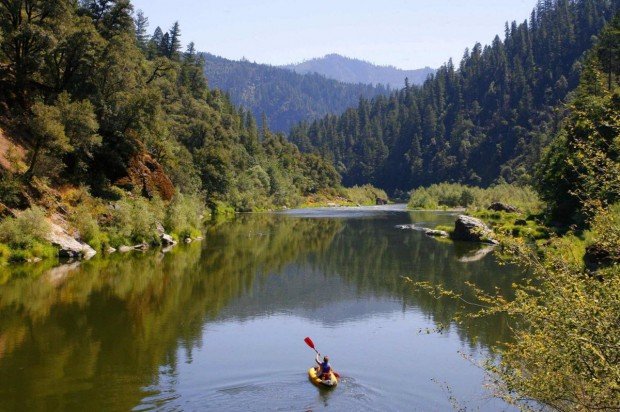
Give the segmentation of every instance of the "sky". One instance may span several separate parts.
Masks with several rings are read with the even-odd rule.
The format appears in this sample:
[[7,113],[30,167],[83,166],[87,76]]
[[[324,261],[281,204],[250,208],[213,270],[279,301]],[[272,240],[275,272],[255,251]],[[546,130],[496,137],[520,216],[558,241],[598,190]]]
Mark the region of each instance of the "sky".
[[497,33],[503,38],[505,21],[521,22],[528,18],[537,0],[201,0],[132,0],[135,10],[141,9],[149,19],[151,34],[158,25],[166,32],[175,21],[179,21],[184,44],[194,40],[197,49],[235,60],[243,58],[260,63],[276,65],[295,63],[332,53],[365,60],[379,65],[392,65],[406,70],[428,66],[436,68],[452,57],[456,63],[460,60],[466,47],[471,47],[477,42],[488,45]]

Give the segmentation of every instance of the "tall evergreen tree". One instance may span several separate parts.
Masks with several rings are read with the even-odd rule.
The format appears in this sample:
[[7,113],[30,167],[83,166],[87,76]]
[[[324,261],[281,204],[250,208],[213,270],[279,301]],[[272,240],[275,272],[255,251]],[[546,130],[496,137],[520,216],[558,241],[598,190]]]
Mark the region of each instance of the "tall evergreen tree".
[[142,10],[137,10],[135,20],[134,18],[135,26],[136,38],[139,46],[142,50],[146,50],[149,39],[149,37],[147,33],[147,29],[149,24],[148,18],[144,14]]
[[180,27],[178,21],[173,24],[173,26],[170,31],[169,49],[167,57],[168,57],[174,60],[178,60],[181,48],[181,44],[180,37],[181,36]]

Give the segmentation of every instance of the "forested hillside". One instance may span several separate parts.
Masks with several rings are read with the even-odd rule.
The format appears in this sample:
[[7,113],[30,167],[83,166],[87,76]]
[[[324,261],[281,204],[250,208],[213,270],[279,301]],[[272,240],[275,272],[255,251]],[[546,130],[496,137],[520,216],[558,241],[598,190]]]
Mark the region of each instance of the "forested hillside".
[[[207,88],[202,62],[191,43],[185,51],[181,51],[181,30],[177,22],[166,33],[158,27],[149,35],[147,18],[141,13],[134,14],[130,0],[41,0],[9,0],[0,3],[0,126],[18,150],[12,154],[3,153],[0,203],[23,207],[36,203],[42,187],[86,186],[92,194],[105,199],[117,199],[128,194],[167,201],[181,193],[190,194],[210,203],[225,202],[241,210],[296,204],[301,196],[338,183],[338,173],[315,155],[302,155],[293,144],[264,127],[259,131],[251,114],[234,106],[222,91]],[[28,153],[18,157],[20,150]]]
[[315,73],[304,75],[278,67],[244,61],[235,61],[212,55],[204,52],[201,56],[205,61],[205,74],[211,86],[226,91],[234,103],[250,110],[258,120],[264,114],[270,128],[276,131],[288,132],[292,126],[303,120],[314,120],[329,114],[338,114],[350,107],[356,105],[361,97],[370,98],[381,95],[387,95],[390,91],[381,85],[377,87],[359,82],[342,83]]
[[447,181],[481,185],[488,185],[498,179],[509,181],[528,181],[543,148],[558,129],[565,112],[564,103],[569,92],[575,88],[581,75],[583,54],[596,42],[596,35],[619,9],[618,0],[547,0],[539,2],[528,22],[506,24],[504,41],[498,35],[490,45],[475,44],[471,50],[467,49],[458,67],[451,60],[443,66],[421,87],[410,86],[389,96],[361,101],[356,109],[350,109],[340,116],[329,116],[314,122],[301,124],[292,130],[290,139],[306,151],[319,153],[331,158],[347,183],[369,182],[392,191]]
[[436,71],[429,67],[412,70],[404,70],[389,66],[379,66],[362,60],[345,57],[337,54],[330,54],[320,58],[311,59],[300,63],[281,66],[302,74],[315,73],[323,75],[329,78],[348,83],[359,83],[379,85],[380,84],[386,85],[394,89],[400,89],[405,86],[405,79],[408,79],[411,84],[419,85],[423,83],[429,75]]

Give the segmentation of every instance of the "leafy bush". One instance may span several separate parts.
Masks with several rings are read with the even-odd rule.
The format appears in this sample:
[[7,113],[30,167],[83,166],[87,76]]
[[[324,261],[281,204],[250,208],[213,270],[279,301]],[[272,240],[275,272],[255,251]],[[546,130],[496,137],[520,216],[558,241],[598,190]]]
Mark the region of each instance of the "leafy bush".
[[50,230],[50,226],[46,219],[45,212],[40,208],[35,206],[21,213],[17,218],[9,217],[0,222],[0,243],[4,243],[15,249],[26,249],[30,248],[37,242],[44,242]]
[[10,207],[16,206],[20,200],[20,195],[22,188],[22,184],[19,178],[14,174],[10,172],[2,172],[2,176],[0,178],[0,202]]
[[388,200],[388,196],[384,190],[376,188],[369,184],[360,186],[356,186],[349,188],[344,188],[343,193],[345,198],[354,204],[367,205],[375,205],[377,198]]
[[55,256],[57,252],[55,248],[46,240],[50,230],[50,226],[42,209],[38,207],[34,207],[24,211],[17,218],[9,217],[0,222],[0,261],[22,262],[35,257],[40,258],[50,258]]
[[111,220],[105,228],[108,231],[111,245],[116,247],[122,245],[141,243],[155,244],[159,244],[159,239],[157,231],[157,223],[163,221],[165,215],[163,202],[158,198],[150,200],[141,197],[133,198],[126,197],[115,203],[111,209]]
[[92,209],[85,204],[81,204],[76,207],[71,219],[73,224],[79,233],[81,240],[89,245],[96,250],[101,250],[104,245],[108,243],[108,237],[101,229],[96,217],[94,217]]
[[193,237],[199,235],[205,210],[204,204],[198,196],[183,195],[179,193],[173,199],[167,208],[164,224],[165,229],[169,232],[176,235],[180,238]]

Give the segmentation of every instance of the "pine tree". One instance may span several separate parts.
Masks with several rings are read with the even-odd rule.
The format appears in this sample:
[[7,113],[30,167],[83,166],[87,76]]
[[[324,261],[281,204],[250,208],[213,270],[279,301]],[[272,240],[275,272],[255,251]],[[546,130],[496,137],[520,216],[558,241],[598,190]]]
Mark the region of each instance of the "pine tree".
[[136,13],[136,16],[134,20],[136,37],[139,46],[143,51],[147,49],[149,38],[147,33],[147,29],[149,24],[148,18],[144,14],[142,10],[138,10]]
[[174,60],[178,60],[181,48],[180,35],[181,37],[180,27],[178,21],[174,23],[174,24],[170,31],[168,49],[169,47],[168,57]]

